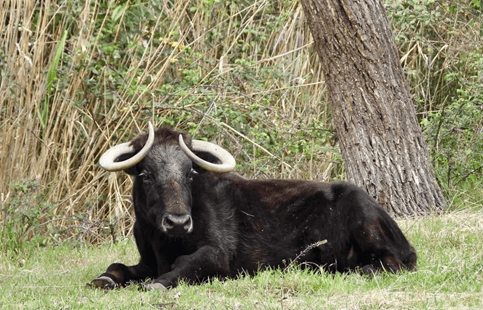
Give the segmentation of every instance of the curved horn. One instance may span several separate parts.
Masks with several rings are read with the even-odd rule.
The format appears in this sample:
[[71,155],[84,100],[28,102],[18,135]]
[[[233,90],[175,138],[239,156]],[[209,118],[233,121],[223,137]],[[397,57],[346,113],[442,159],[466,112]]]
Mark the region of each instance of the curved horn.
[[126,160],[119,162],[114,162],[118,157],[124,154],[132,153],[135,149],[132,147],[130,142],[122,143],[111,148],[104,153],[101,157],[99,161],[99,165],[104,169],[108,171],[115,171],[124,170],[133,166],[140,162],[147,154],[151,148],[153,144],[154,140],[154,130],[151,122],[148,122],[148,132],[149,132],[147,141],[143,147],[138,153]]
[[228,152],[219,146],[215,144],[208,142],[196,140],[192,139],[192,147],[194,151],[202,151],[207,152],[217,157],[223,163],[219,164],[214,164],[206,161],[200,158],[193,153],[186,145],[183,139],[181,134],[179,140],[180,146],[183,151],[193,162],[201,167],[206,170],[219,173],[223,173],[233,171],[236,165],[236,162],[233,156]]

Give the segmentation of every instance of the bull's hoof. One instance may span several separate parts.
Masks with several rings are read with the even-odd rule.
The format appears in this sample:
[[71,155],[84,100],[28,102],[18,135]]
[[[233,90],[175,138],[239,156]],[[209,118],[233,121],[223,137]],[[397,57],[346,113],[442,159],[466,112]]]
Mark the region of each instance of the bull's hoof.
[[149,291],[152,290],[166,290],[167,288],[163,285],[160,283],[156,282],[152,282],[150,283],[143,283],[142,285],[144,289]]
[[95,287],[97,287],[105,289],[112,289],[116,287],[116,282],[115,284],[114,280],[109,277],[105,276],[101,276],[91,282],[91,284]]
[[373,265],[369,264],[370,265],[366,265],[362,267],[362,273],[368,275],[372,275],[376,273],[378,271]]

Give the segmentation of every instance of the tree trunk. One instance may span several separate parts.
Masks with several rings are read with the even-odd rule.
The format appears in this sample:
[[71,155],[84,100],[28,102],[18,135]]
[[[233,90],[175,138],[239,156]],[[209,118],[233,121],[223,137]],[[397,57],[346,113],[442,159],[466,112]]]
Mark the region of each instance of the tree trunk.
[[335,124],[348,179],[368,192],[391,214],[398,216],[427,214],[445,209],[446,205],[442,192],[434,177],[434,172],[418,121],[407,83],[402,69],[390,26],[383,6],[379,0],[301,0],[302,4],[324,72],[329,98],[333,106]]

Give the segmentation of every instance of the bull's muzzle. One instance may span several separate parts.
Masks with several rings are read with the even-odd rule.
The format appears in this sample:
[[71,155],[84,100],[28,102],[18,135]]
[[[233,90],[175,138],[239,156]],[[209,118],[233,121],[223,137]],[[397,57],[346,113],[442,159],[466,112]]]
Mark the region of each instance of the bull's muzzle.
[[188,214],[178,214],[167,213],[163,217],[161,225],[162,229],[169,235],[182,235],[187,234],[192,232],[193,228],[193,222],[191,216]]

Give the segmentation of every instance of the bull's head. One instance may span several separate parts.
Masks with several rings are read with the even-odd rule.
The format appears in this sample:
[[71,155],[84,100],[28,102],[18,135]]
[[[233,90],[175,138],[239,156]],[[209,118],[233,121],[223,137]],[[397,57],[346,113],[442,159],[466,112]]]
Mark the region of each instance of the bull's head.
[[[177,132],[167,129],[155,132],[150,122],[148,135],[142,135],[130,142],[120,144],[111,148],[102,155],[99,162],[100,166],[108,171],[116,171],[123,170],[130,174],[135,176],[134,203],[142,205],[144,210],[137,210],[165,233],[169,235],[183,235],[192,231],[193,227],[193,221],[191,217],[191,185],[193,169],[193,163],[206,170],[221,173],[232,171],[235,167],[236,163],[232,155],[220,147],[212,143],[192,139],[187,135],[179,134],[178,142],[173,136]],[[215,164],[202,159],[193,152],[209,154],[220,160],[221,164]],[[186,139],[188,146],[184,143]]]

